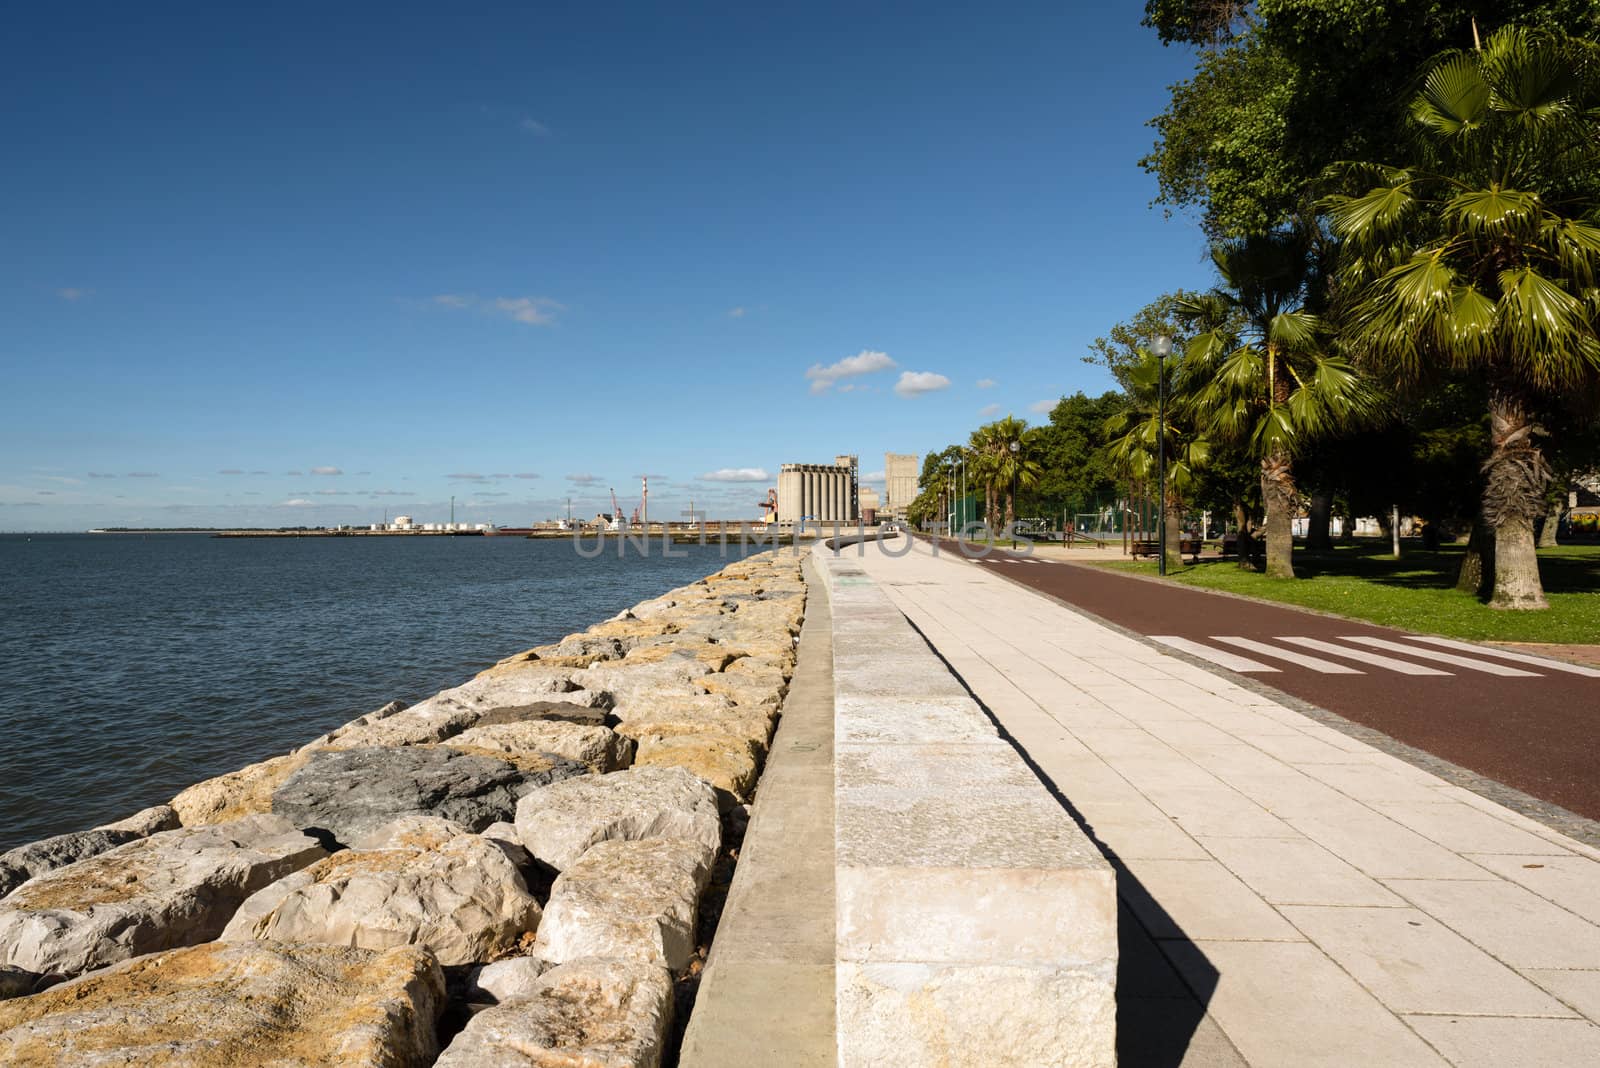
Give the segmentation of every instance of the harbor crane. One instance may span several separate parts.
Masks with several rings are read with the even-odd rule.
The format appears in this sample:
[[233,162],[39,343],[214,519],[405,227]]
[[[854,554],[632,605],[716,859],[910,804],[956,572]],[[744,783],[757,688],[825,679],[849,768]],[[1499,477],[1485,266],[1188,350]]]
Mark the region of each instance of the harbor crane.
[[607,529],[614,532],[620,532],[626,529],[626,520],[622,514],[613,487],[610,491],[613,509]]

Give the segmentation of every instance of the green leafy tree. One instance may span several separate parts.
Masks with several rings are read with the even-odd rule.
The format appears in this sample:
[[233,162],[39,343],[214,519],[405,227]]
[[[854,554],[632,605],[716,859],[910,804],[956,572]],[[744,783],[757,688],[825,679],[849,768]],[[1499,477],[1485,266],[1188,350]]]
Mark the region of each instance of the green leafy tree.
[[1148,0],[1144,20],[1168,43],[1197,48],[1195,75],[1172,87],[1170,106],[1152,122],[1159,140],[1140,164],[1157,178],[1160,204],[1198,210],[1206,227],[1216,237],[1266,233],[1287,221],[1300,205],[1306,185],[1337,159],[1394,159],[1405,136],[1391,103],[1414,92],[1416,70],[1443,49],[1471,47],[1475,37],[1512,23],[1558,27],[1583,36],[1600,32],[1600,4],[1592,0],[1219,0]]
[[[1189,407],[1178,397],[1169,397],[1163,422],[1159,388],[1162,361],[1146,350],[1141,361],[1130,370],[1129,385],[1123,409],[1106,420],[1105,429],[1111,437],[1105,452],[1117,471],[1138,485],[1156,488],[1169,535],[1165,548],[1169,568],[1182,567],[1181,540],[1182,517],[1200,481],[1200,473],[1209,457],[1211,444],[1183,419]],[[1194,389],[1196,382],[1192,375],[1180,375],[1175,383],[1168,379],[1175,392]],[[1165,484],[1161,484],[1159,449],[1164,449],[1166,459]]]
[[1198,330],[1183,353],[1188,372],[1205,381],[1186,398],[1194,419],[1207,436],[1244,445],[1259,462],[1264,514],[1266,573],[1272,577],[1294,578],[1292,522],[1299,503],[1293,459],[1313,441],[1365,417],[1372,405],[1371,395],[1348,361],[1328,350],[1326,323],[1309,309],[1320,301],[1323,273],[1316,232],[1307,226],[1215,245],[1213,257],[1222,284],[1205,296],[1183,303],[1179,315]]
[[1544,431],[1536,415],[1553,397],[1592,390],[1600,367],[1597,313],[1600,309],[1600,230],[1588,185],[1600,167],[1600,69],[1593,44],[1509,27],[1493,34],[1482,51],[1450,55],[1432,68],[1410,108],[1419,158],[1410,166],[1352,164],[1339,169],[1350,190],[1326,201],[1333,228],[1348,248],[1340,279],[1348,300],[1349,341],[1365,361],[1403,381],[1414,381],[1443,366],[1480,374],[1489,394],[1490,452],[1484,468],[1480,516],[1493,534],[1492,604],[1506,608],[1546,608],[1534,545],[1534,522],[1545,514],[1551,471],[1540,444]]
[[1114,325],[1105,336],[1097,338],[1089,344],[1090,354],[1083,357],[1083,362],[1107,368],[1125,391],[1130,388],[1129,373],[1148,356],[1146,348],[1151,338],[1161,335],[1172,337],[1181,343],[1185,332],[1178,314],[1179,305],[1198,295],[1181,289],[1172,293],[1164,294],[1143,307],[1128,320]]

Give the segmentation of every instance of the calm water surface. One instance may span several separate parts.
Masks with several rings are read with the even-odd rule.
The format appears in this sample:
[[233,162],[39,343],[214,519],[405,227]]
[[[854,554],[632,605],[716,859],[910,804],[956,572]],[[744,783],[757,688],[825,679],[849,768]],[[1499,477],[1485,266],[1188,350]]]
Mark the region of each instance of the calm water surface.
[[[282,752],[392,699],[420,700],[523,648],[556,640],[649,597],[716,571],[726,562],[719,545],[673,547],[685,556],[663,557],[658,540],[645,558],[635,551],[583,559],[570,541],[464,537],[216,539],[201,535],[35,535],[0,535],[0,850],[44,836],[93,826],[163,801],[194,782]],[[747,551],[729,544],[727,561]]]

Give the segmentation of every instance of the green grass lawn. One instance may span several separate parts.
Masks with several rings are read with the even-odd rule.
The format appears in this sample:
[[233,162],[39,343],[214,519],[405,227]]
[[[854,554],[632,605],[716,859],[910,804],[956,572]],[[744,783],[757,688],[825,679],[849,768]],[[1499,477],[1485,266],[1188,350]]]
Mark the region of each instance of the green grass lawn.
[[[1168,574],[1171,581],[1311,608],[1384,625],[1460,638],[1553,643],[1600,643],[1600,545],[1563,546],[1539,551],[1541,574],[1550,605],[1548,612],[1499,611],[1452,587],[1463,549],[1457,545],[1428,553],[1417,543],[1403,543],[1399,561],[1390,554],[1388,543],[1360,542],[1315,554],[1295,547],[1296,581],[1276,580],[1238,567],[1235,561],[1205,561]],[[1121,560],[1095,565],[1145,574],[1156,574],[1156,562]]]

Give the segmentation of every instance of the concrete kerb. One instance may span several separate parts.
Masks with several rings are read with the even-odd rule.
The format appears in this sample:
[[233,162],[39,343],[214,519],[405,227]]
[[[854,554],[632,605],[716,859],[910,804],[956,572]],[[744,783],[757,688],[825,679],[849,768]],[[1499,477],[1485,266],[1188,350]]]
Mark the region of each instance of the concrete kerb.
[[[834,783],[838,1062],[841,1066],[958,1063],[1114,1065],[1118,936],[1114,869],[897,609],[848,556],[813,556],[829,592],[833,617],[835,706],[839,711]],[[900,722],[871,724],[873,706]]]
[[809,591],[795,670],[757,792],[739,859],[677,1062],[684,1068],[741,1068],[761,1064],[819,1068],[836,1063],[834,996],[833,708],[831,623],[827,588],[809,555],[804,565]]

